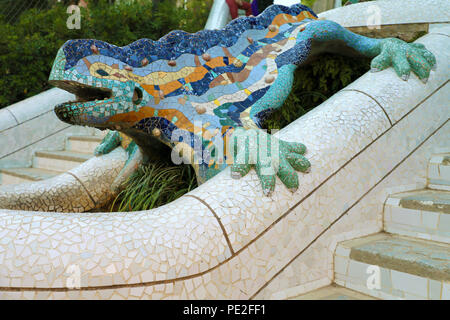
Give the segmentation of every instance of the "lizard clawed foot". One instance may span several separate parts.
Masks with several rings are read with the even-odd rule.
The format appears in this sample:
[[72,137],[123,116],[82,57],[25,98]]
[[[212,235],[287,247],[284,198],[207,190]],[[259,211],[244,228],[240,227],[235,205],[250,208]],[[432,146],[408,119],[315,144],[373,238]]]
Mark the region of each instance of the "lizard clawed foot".
[[306,148],[303,144],[295,142],[288,142],[280,140],[261,130],[237,128],[234,133],[231,142],[230,150],[234,150],[234,162],[231,166],[231,177],[235,179],[245,176],[253,166],[260,180],[263,192],[266,196],[270,196],[274,189],[276,180],[277,175],[283,183],[292,193],[298,189],[299,183],[297,171],[306,172],[310,171],[310,162],[303,156],[306,152]]
[[379,71],[392,66],[397,74],[405,81],[408,81],[411,70],[416,74],[423,83],[426,83],[430,75],[430,71],[436,69],[436,61],[435,56],[420,43],[407,43],[399,39],[394,38],[380,39],[380,54],[373,59],[371,63],[371,70],[375,70]]

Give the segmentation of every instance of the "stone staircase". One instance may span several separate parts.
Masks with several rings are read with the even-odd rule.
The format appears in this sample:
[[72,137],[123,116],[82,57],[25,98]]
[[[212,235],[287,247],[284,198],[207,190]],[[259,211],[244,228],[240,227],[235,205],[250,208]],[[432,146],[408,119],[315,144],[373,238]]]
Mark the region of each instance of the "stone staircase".
[[31,167],[13,168],[6,168],[0,169],[0,185],[4,185],[22,183],[37,181],[48,179],[67,171],[79,165],[92,157],[94,149],[101,141],[103,137],[100,133],[95,135],[75,135],[66,137],[65,150],[55,151],[36,151],[34,154]]
[[428,165],[428,184],[426,189],[411,191],[390,195],[384,205],[384,232],[338,243],[334,257],[334,284],[297,297],[294,299],[368,299],[372,298],[385,299],[417,299],[450,300],[450,153],[432,155]]

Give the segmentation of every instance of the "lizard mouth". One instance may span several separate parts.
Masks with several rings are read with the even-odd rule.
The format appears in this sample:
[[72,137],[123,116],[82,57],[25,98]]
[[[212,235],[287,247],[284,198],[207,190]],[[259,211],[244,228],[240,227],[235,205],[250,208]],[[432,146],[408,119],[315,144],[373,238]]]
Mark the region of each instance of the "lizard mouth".
[[[121,97],[115,97],[111,89],[100,87],[95,87],[73,81],[50,81],[51,84],[62,89],[72,93],[76,96],[76,100],[65,102],[55,106],[54,110],[58,118],[64,122],[76,125],[84,125],[93,126],[99,128],[106,128],[107,119],[108,117],[104,110],[105,110],[107,105],[112,103]],[[98,113],[96,106],[103,110],[103,112]]]
[[72,93],[76,95],[76,100],[74,101],[65,102],[64,104],[75,104],[81,102],[87,102],[94,101],[98,102],[98,101],[110,99],[113,95],[111,89],[99,87],[94,87],[73,81],[50,81],[51,84]]
[[74,81],[62,80],[51,80],[50,83],[55,86],[75,94],[77,100],[62,103],[56,106],[54,110],[58,118],[63,121],[70,124],[96,127],[101,130],[106,129],[112,129],[117,130],[130,127],[132,123],[125,121],[116,121],[110,122],[110,118],[121,112],[118,106],[130,103],[134,105],[138,105],[142,102],[143,94],[140,88],[135,87],[132,98],[126,94],[116,96],[111,89],[102,87],[95,87]]

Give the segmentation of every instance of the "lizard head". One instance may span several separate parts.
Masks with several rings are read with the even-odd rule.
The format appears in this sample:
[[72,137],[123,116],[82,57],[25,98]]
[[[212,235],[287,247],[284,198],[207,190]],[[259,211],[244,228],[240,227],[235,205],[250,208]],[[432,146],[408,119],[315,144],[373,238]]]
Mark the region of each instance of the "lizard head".
[[131,127],[138,121],[137,113],[148,101],[150,97],[140,84],[139,68],[143,66],[146,59],[142,57],[137,57],[133,48],[133,44],[123,47],[117,47],[102,41],[92,40],[69,40],[59,50],[53,65],[49,80],[50,84],[75,94],[76,100],[60,104],[55,107],[55,113],[62,121],[76,125],[92,126],[101,129],[108,129],[119,130]]

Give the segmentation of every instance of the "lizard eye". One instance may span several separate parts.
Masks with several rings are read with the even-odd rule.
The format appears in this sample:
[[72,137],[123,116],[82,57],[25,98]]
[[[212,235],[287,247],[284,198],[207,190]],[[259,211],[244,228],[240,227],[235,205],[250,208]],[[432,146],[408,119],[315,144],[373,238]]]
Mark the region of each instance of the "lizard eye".
[[134,91],[133,97],[132,100],[135,105],[137,105],[141,103],[143,96],[142,92],[139,88],[135,88]]
[[96,71],[99,75],[104,76],[109,76],[109,74],[105,71],[103,69],[99,69]]

